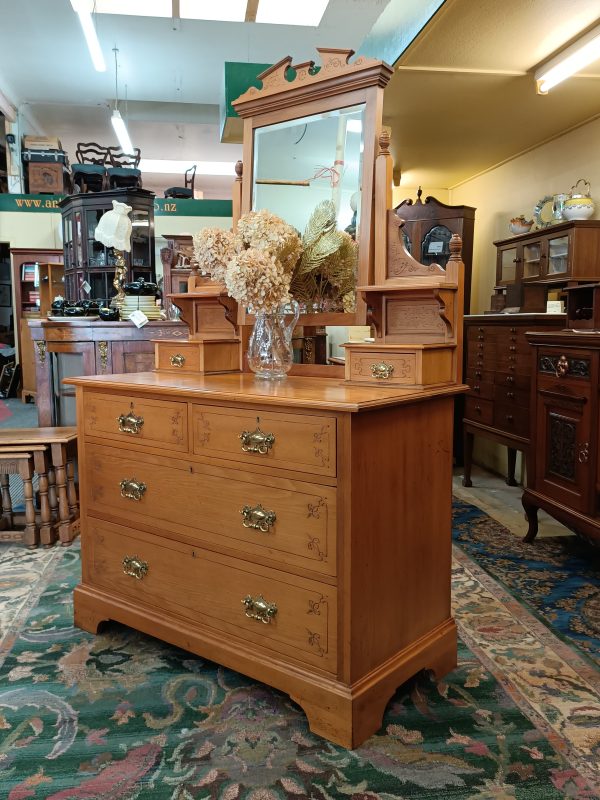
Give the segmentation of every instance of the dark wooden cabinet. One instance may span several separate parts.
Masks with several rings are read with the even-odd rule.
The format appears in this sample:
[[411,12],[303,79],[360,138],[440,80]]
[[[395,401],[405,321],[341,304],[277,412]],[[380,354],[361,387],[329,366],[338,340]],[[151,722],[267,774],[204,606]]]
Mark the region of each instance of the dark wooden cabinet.
[[168,245],[160,250],[160,255],[163,272],[162,290],[163,294],[163,305],[169,318],[173,318],[177,313],[176,307],[169,298],[170,294],[186,293],[188,289],[188,279],[191,274],[194,261],[193,242],[192,236],[188,234],[164,234]]
[[[130,214],[132,222],[131,252],[124,254],[127,271],[126,281],[143,278],[147,281],[155,281],[154,222],[154,193],[146,190],[133,188],[71,195],[60,202],[62,217],[66,299],[73,301],[90,298],[108,300],[116,293],[112,283],[114,276],[116,258],[113,250],[95,240],[95,230],[102,215],[112,208],[112,201],[116,200],[132,207]],[[91,287],[87,293],[83,285],[86,281]]]
[[542,330],[561,330],[565,324],[565,315],[537,314],[487,314],[464,317],[465,381],[470,387],[465,399],[463,422],[464,452],[464,486],[471,486],[471,467],[474,436],[480,436],[508,446],[508,485],[516,485],[514,473],[517,450],[527,453],[530,440],[529,406],[531,383],[531,352],[525,335],[527,331]]
[[406,248],[416,260],[423,264],[437,263],[444,268],[450,256],[449,244],[452,235],[457,234],[461,237],[462,243],[461,257],[464,264],[464,313],[469,314],[470,307],[474,220],[476,208],[466,206],[449,206],[431,196],[426,197],[424,203],[421,199],[422,189],[417,191],[417,200],[407,199],[401,202],[395,209],[397,216],[404,220],[403,239]]
[[531,541],[537,533],[537,510],[542,508],[571,529],[593,540],[600,540],[600,524],[598,442],[600,333],[579,333],[575,331],[563,331],[558,333],[532,333],[526,336],[532,348],[531,358],[533,370],[531,401],[532,443],[529,456],[527,487],[523,496],[523,504],[529,520],[529,528],[526,541]]

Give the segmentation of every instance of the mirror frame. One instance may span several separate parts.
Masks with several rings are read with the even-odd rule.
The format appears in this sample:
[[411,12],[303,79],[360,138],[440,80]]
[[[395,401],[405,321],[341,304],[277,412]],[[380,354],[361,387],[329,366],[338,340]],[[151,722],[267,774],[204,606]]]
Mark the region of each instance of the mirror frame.
[[[378,138],[382,125],[383,91],[393,73],[393,69],[384,62],[360,56],[350,63],[354,50],[317,48],[321,61],[319,69],[312,60],[294,65],[289,55],[258,76],[263,88],[252,87],[231,104],[244,122],[243,147],[243,175],[241,183],[241,196],[238,201],[239,215],[251,211],[254,167],[254,135],[256,129],[321,113],[364,104],[363,154],[362,171],[360,235],[358,242],[358,264],[357,287],[372,284],[374,276],[374,172]],[[364,300],[357,291],[355,314],[324,312],[301,315],[299,325],[365,325],[367,317],[367,308]],[[248,323],[244,309],[238,309],[238,324]],[[234,211],[234,228],[238,220]]]

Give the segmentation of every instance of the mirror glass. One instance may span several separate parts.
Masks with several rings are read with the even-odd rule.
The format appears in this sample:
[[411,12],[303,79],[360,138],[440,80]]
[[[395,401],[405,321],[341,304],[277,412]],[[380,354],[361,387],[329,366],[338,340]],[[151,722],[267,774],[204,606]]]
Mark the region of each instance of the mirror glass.
[[292,120],[256,129],[254,133],[254,152],[252,210],[267,209],[292,225],[302,234],[315,207],[323,200],[332,200],[336,207],[338,230],[358,231],[360,219],[360,196],[363,142],[364,104]]

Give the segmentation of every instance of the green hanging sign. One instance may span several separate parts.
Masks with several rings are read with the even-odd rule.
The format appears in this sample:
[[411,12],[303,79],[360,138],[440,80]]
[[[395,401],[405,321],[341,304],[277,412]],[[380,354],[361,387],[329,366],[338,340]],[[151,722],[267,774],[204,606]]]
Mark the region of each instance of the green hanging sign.
[[[232,200],[207,200],[155,198],[154,207],[155,216],[224,217],[229,219],[232,215]],[[63,199],[63,195],[25,194],[13,194],[1,193],[0,198],[0,212],[55,213],[60,213],[59,203]]]

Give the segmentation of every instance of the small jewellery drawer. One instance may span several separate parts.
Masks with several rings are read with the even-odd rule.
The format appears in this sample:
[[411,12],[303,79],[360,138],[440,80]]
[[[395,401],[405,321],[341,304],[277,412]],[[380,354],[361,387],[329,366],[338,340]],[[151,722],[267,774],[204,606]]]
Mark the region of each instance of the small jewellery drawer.
[[124,442],[134,441],[148,446],[188,453],[188,422],[187,407],[185,403],[166,400],[156,400],[127,396],[85,392],[83,402],[84,406],[83,425],[85,435]]
[[488,400],[483,400],[475,397],[467,396],[465,403],[465,409],[464,416],[466,420],[479,422],[483,424],[493,424],[493,402]]
[[300,567],[331,575],[336,574],[336,492],[335,488],[261,475],[259,479],[251,474],[200,464],[184,463],[147,455],[140,459],[139,453],[88,444],[86,463],[87,470],[82,483],[91,513],[111,515],[164,531],[165,535],[185,535],[188,540],[238,552],[245,557],[267,558],[288,568]]
[[227,340],[216,339],[208,340],[183,342],[163,340],[155,341],[155,363],[156,369],[161,371],[206,373],[227,372],[239,369],[240,351],[240,345],[239,340]]
[[262,465],[320,475],[336,476],[336,423],[334,418],[309,415],[244,410],[237,408],[221,408],[216,406],[194,405],[192,411],[193,433],[193,450],[195,454],[255,465]]
[[394,387],[409,387],[448,382],[452,379],[453,348],[449,347],[433,347],[421,346],[415,347],[405,346],[403,352],[372,349],[373,345],[346,344],[345,349],[346,363],[345,376],[347,381]]
[[227,634],[318,667],[331,673],[336,670],[336,588],[306,578],[290,575],[177,542],[173,542],[89,517],[87,521],[85,536],[84,575],[87,582],[164,612],[175,614],[212,629],[217,636]]

